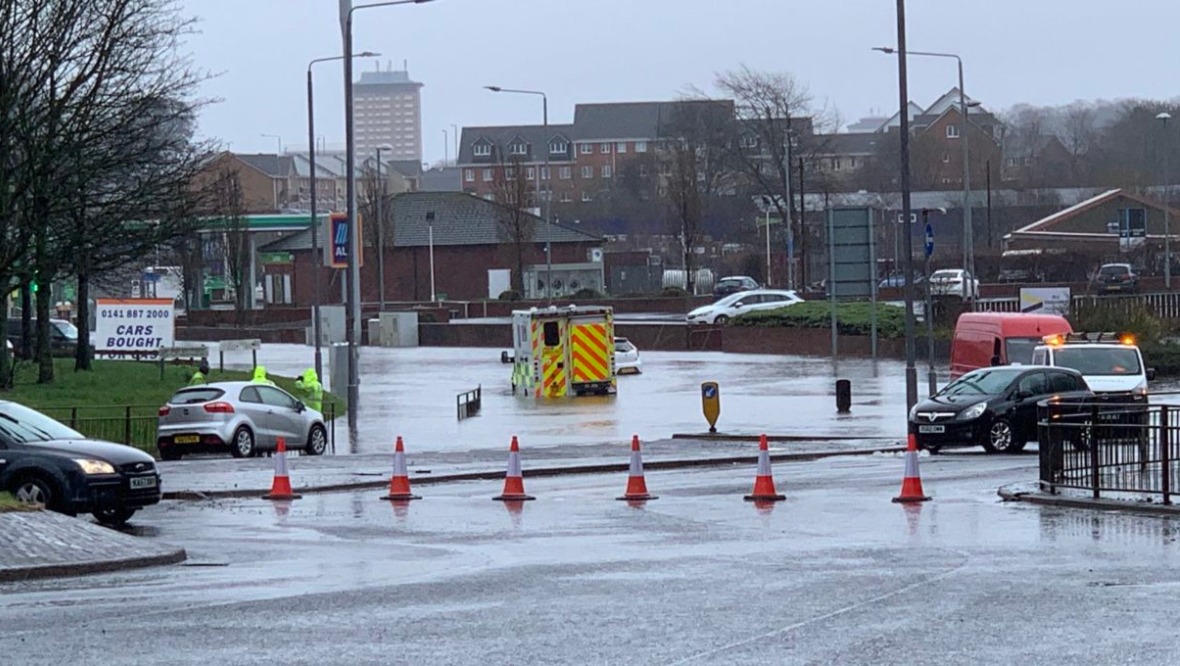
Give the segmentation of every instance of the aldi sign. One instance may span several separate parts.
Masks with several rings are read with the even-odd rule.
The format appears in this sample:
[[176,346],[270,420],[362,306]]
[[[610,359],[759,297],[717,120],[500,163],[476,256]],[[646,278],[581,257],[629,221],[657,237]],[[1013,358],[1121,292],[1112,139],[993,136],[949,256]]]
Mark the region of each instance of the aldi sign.
[[[348,253],[350,238],[348,220],[346,213],[332,213],[328,218],[325,234],[327,241],[324,248],[325,253],[324,262],[327,267],[338,269],[347,268],[349,264],[348,259]],[[361,228],[361,219],[358,213],[358,233]],[[363,253],[361,253],[360,264],[363,267]]]

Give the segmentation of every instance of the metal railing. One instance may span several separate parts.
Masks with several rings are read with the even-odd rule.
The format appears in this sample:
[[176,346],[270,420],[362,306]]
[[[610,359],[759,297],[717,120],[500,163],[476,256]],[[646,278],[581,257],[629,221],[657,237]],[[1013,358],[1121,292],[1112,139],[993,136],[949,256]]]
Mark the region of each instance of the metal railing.
[[482,406],[482,388],[480,384],[476,389],[459,394],[456,398],[457,408],[457,419],[460,421],[478,414]]
[[1044,490],[1054,494],[1063,488],[1086,490],[1096,500],[1104,493],[1120,492],[1159,495],[1164,504],[1172,504],[1172,496],[1180,492],[1176,485],[1180,455],[1177,432],[1180,428],[1180,405],[1096,401],[1080,402],[1043,402],[1038,409],[1038,437],[1040,456],[1040,484]]

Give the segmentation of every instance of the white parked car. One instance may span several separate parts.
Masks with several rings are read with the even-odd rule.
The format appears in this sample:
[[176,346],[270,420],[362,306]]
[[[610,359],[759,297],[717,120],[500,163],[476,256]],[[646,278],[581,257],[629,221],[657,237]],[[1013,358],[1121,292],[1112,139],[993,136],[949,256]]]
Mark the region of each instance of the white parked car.
[[625,338],[614,337],[614,350],[616,373],[620,375],[627,374],[641,374],[641,363],[639,351],[635,345]]
[[795,291],[775,290],[752,290],[727,296],[710,305],[698,308],[687,314],[688,324],[724,324],[734,317],[751,312],[769,310],[792,305],[804,301]]
[[958,296],[964,299],[971,297],[977,298],[979,294],[979,281],[964,269],[942,269],[934,272],[927,283],[932,296]]

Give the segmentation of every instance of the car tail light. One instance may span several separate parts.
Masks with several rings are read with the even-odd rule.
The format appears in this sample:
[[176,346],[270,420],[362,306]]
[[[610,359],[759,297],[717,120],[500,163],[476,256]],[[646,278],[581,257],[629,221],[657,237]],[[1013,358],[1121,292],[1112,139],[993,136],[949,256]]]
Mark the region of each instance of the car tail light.
[[235,411],[232,405],[226,402],[219,401],[205,404],[203,409],[208,413],[220,413],[231,414]]
[[170,415],[170,405],[165,405],[160,407],[158,411],[158,416],[162,417]]

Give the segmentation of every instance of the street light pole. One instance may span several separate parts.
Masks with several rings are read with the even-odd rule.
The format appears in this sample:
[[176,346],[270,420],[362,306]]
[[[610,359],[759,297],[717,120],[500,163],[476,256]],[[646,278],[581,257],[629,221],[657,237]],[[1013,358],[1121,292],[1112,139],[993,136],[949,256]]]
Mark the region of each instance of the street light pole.
[[[312,67],[318,63],[342,60],[346,56],[333,56],[311,60],[308,64],[306,78],[307,96],[310,184],[310,213],[312,252],[313,304],[314,366],[317,377],[323,378],[322,355],[322,325],[320,312],[321,298],[320,271],[322,260],[319,250],[318,236],[317,195],[316,142],[314,120],[314,93]],[[379,53],[364,51],[351,57],[379,56]]]
[[915,341],[913,263],[911,210],[910,153],[907,65],[906,51],[905,0],[897,0],[898,69],[900,122],[900,174],[903,218],[906,286],[904,291],[905,299],[905,344],[906,366],[905,370],[906,390],[906,415],[917,402],[917,374],[915,364]]
[[1168,112],[1162,112],[1155,117],[1162,121],[1164,138],[1163,142],[1164,150],[1164,197],[1165,201],[1164,210],[1165,254],[1165,288],[1171,290],[1171,267],[1170,238],[1170,193],[1169,184],[1170,180],[1169,163],[1171,144],[1168,132],[1168,120],[1172,119]]
[[347,255],[348,259],[347,276],[347,309],[351,322],[347,328],[348,358],[348,421],[350,444],[356,449],[359,394],[359,344],[361,336],[360,282],[359,261],[361,247],[358,230],[357,215],[355,157],[354,108],[352,58],[346,56],[352,53],[352,39],[353,13],[360,9],[410,4],[421,4],[432,0],[394,0],[353,6],[352,0],[340,0],[339,5],[343,46],[342,53],[345,95],[346,185],[348,239]]
[[276,140],[277,144],[277,151],[276,156],[282,154],[282,141],[281,136],[272,134],[263,133],[259,135],[265,138],[272,138]]
[[[550,171],[547,100],[547,95],[541,91],[505,88],[498,86],[485,86],[485,89],[499,93],[525,94],[538,96],[542,97],[543,109],[544,167],[546,173]],[[546,257],[547,261],[546,292],[547,302],[552,303],[552,252],[551,239],[552,233],[550,211],[550,197],[544,200],[544,216],[546,236]],[[542,206],[541,174],[539,171],[536,175],[536,188],[538,199],[538,209]]]
[[[963,191],[962,195],[963,227],[962,235],[963,268],[970,273],[972,280],[978,279],[975,273],[974,235],[971,199],[971,186],[968,120],[969,107],[965,93],[964,76],[962,59],[959,55],[948,53],[917,51],[906,51],[906,56],[916,56],[954,59],[957,64],[960,115],[961,115],[959,135],[962,151]],[[976,309],[977,291],[970,288],[968,296],[972,310]],[[900,49],[885,47],[875,47],[874,50],[889,54],[897,53]]]
[[[933,396],[937,391],[937,375],[934,365],[935,348],[932,298],[929,286],[931,271],[931,247],[926,247],[924,252],[925,256],[925,281],[926,285],[925,294],[924,317],[926,321],[928,344],[928,396]],[[922,208],[923,230],[929,226],[928,216],[932,209]],[[945,214],[945,209],[940,208],[936,211]],[[906,281],[912,281],[912,275]]]

